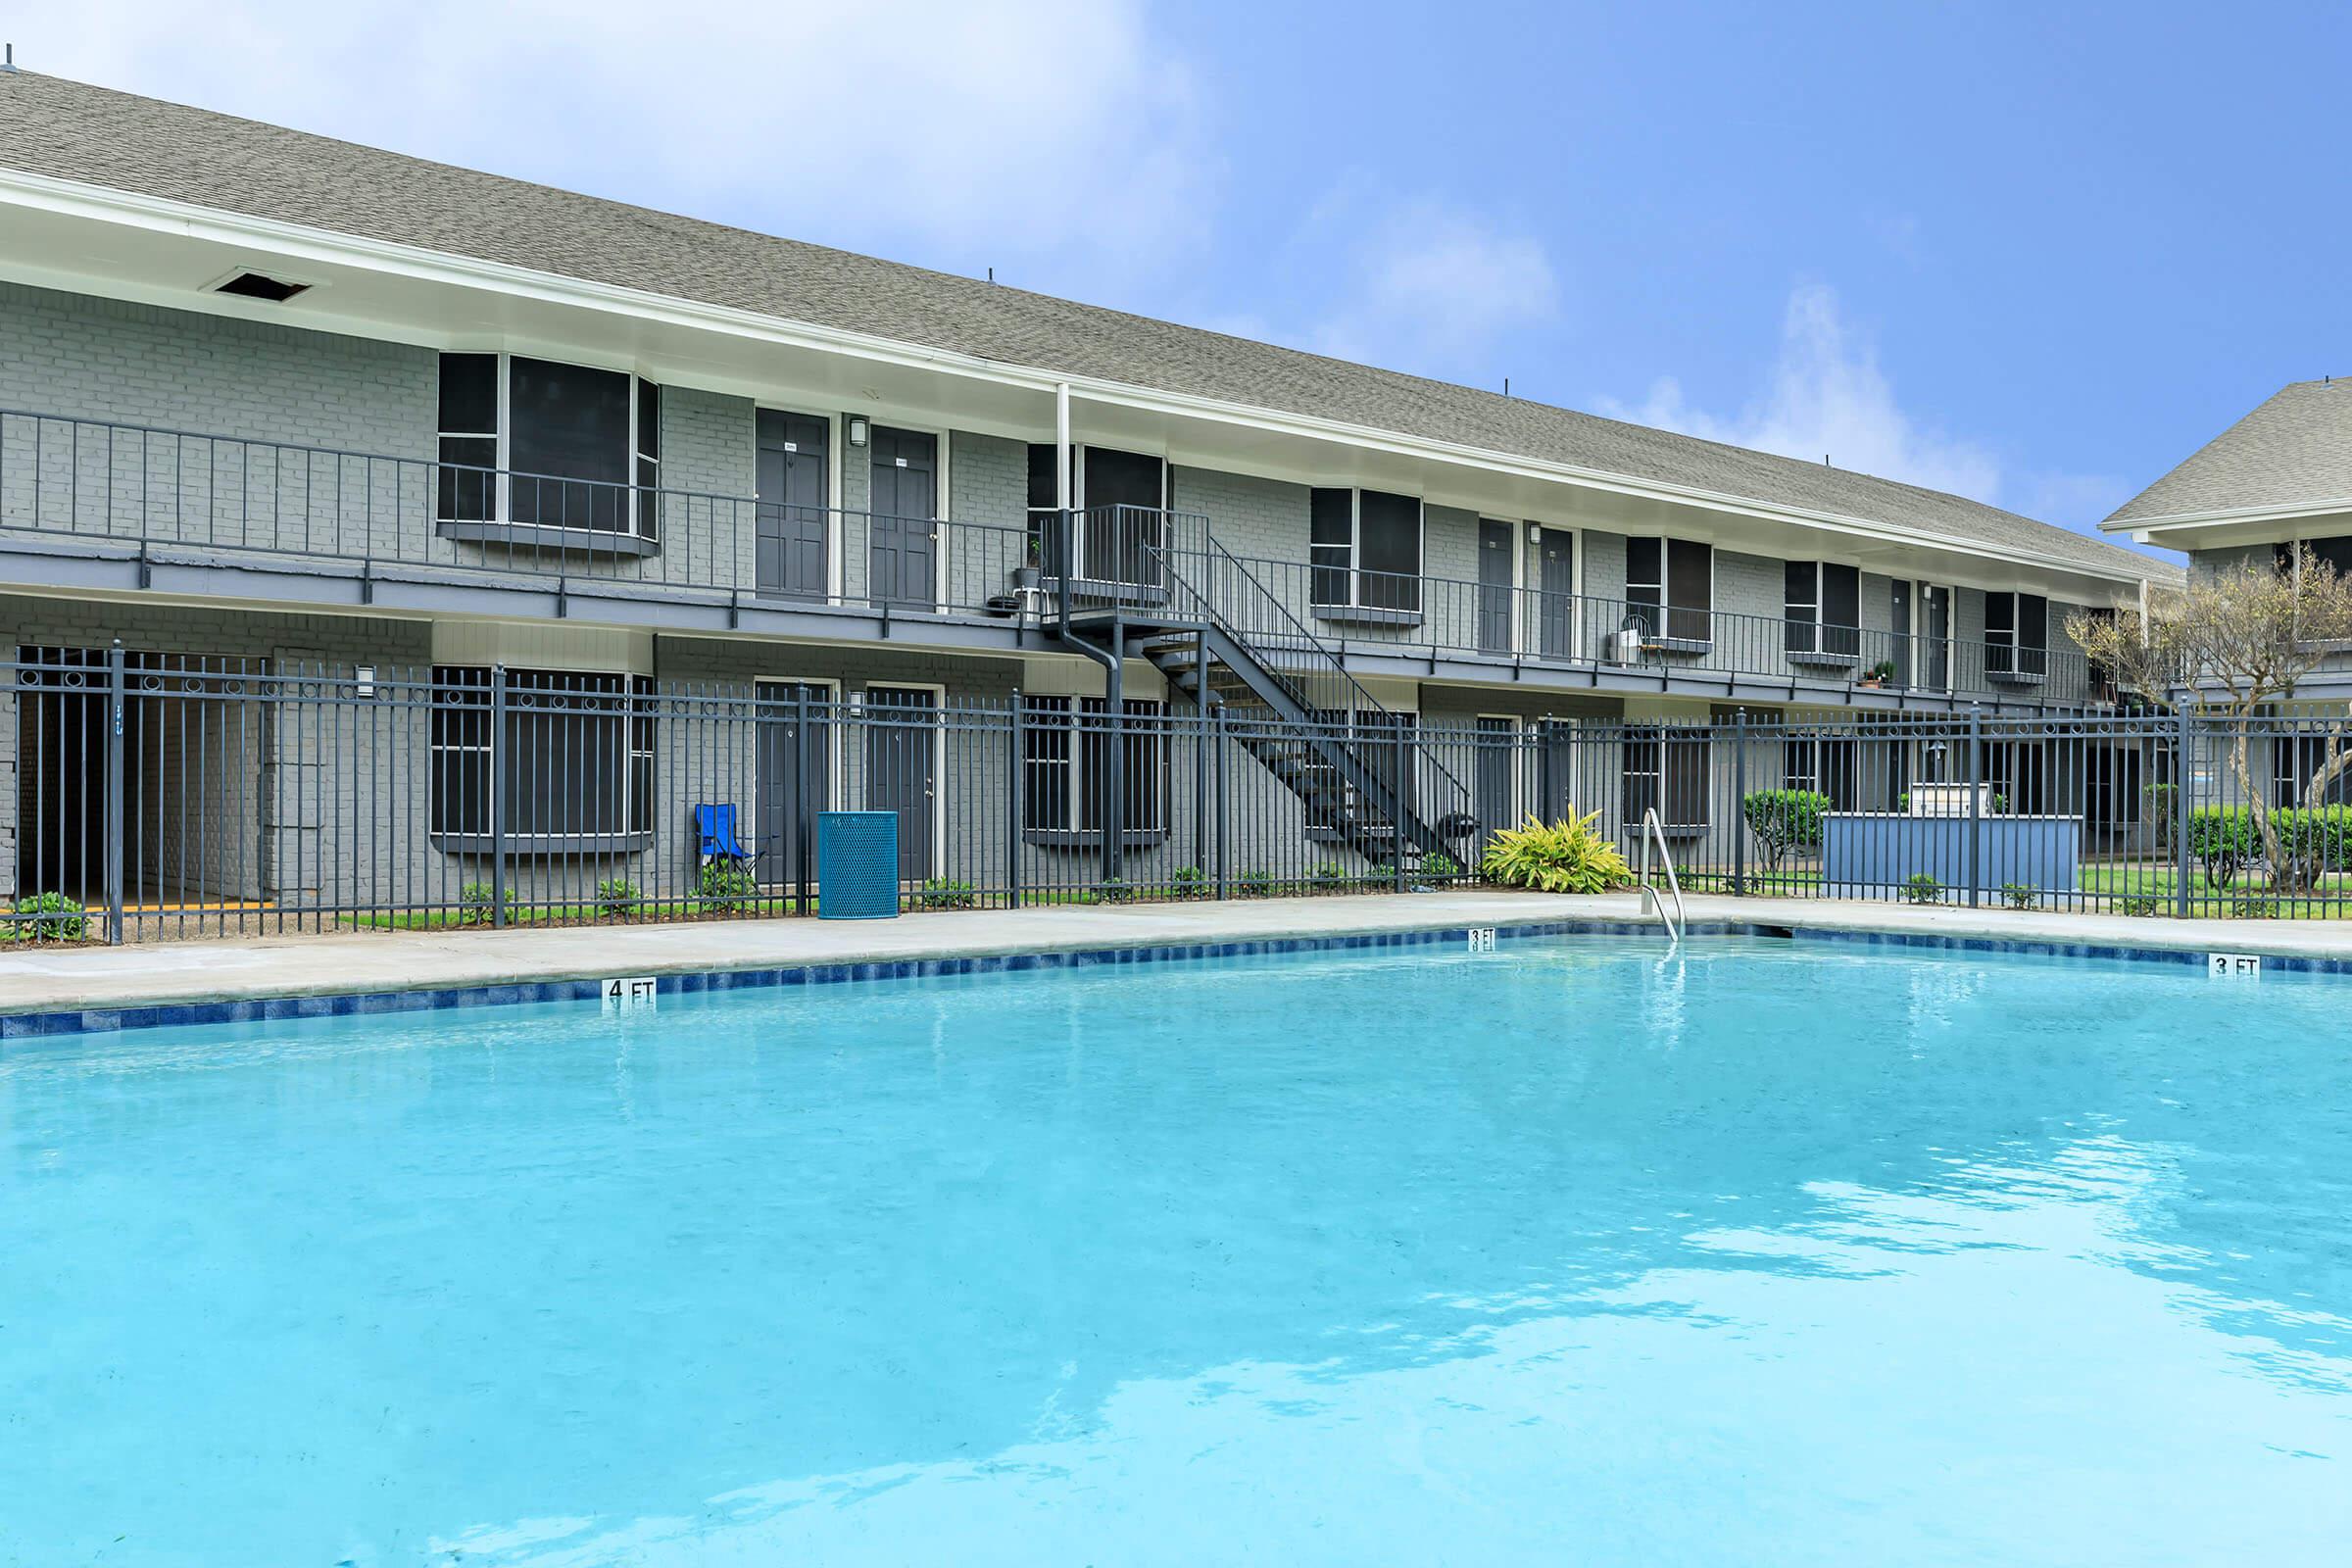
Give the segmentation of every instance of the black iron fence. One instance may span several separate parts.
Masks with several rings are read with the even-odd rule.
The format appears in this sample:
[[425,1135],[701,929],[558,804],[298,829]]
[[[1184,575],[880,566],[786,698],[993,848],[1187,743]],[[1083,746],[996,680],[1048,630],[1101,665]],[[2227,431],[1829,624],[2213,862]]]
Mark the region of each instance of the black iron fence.
[[1706,723],[1354,712],[1302,722],[1250,707],[1041,695],[973,700],[922,687],[680,683],[620,674],[458,666],[371,672],[112,650],[31,649],[0,666],[0,935],[27,941],[126,940],[201,934],[801,915],[819,912],[815,818],[833,808],[897,814],[902,904],[911,910],[1424,888],[1469,883],[1493,835],[1529,817],[1578,817],[1628,851],[1654,810],[1690,889],[1759,897],[1860,898],[2145,914],[2336,918],[2352,894],[2352,730],[2341,712],[2273,712],[2240,733],[2215,717],[2167,712],[2022,720],[1981,716],[1720,714]]

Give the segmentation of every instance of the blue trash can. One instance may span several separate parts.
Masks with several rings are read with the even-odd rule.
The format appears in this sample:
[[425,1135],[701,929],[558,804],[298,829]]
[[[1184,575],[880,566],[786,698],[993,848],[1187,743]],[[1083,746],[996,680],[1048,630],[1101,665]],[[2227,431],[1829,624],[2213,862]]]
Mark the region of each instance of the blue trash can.
[[898,862],[898,813],[883,811],[824,811],[817,814],[816,855],[820,919],[893,919],[901,912]]

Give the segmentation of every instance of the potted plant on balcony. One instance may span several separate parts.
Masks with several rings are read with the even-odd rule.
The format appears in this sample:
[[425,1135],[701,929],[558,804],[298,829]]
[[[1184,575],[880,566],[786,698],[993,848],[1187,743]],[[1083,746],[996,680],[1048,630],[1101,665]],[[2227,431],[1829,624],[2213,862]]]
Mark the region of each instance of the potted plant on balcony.
[[1893,679],[1896,673],[1896,666],[1892,661],[1883,661],[1873,666],[1860,677],[1857,683],[1863,689],[1879,689]]
[[1024,564],[1014,568],[1012,575],[1014,589],[1018,591],[1034,591],[1040,586],[1042,578],[1042,541],[1034,534],[1026,539]]

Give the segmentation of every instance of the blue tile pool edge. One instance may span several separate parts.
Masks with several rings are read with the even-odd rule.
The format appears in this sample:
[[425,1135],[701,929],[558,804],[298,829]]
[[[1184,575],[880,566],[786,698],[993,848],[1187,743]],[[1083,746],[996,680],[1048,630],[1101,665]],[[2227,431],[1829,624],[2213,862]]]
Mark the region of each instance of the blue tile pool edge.
[[[725,991],[1322,952],[1422,947],[1468,941],[1469,926],[1387,932],[1332,934],[884,960],[861,960],[664,974],[655,977],[657,994],[686,996]],[[0,1014],[0,1043],[138,1029],[597,1000],[604,981],[590,978],[410,989]],[[1786,925],[1761,920],[1691,922],[1684,935],[1740,937],[2080,959],[2202,966],[2207,956],[2200,950]],[[1577,918],[1495,927],[1498,942],[1575,935],[1632,936],[1657,943],[1661,929],[1650,921]],[[2352,958],[2264,956],[2264,967],[2288,973],[2352,974]]]

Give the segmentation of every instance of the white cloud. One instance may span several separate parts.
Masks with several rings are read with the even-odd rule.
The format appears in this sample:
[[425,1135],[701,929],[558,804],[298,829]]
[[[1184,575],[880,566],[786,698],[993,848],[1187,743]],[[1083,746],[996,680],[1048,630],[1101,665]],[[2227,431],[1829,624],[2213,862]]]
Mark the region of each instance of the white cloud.
[[1430,368],[1459,367],[1486,354],[1510,331],[1550,321],[1559,314],[1559,290],[1552,264],[1540,240],[1504,231],[1483,219],[1423,200],[1395,207],[1360,228],[1331,309],[1311,331],[1315,348],[1338,357]]
[[1923,424],[1902,409],[1877,360],[1875,345],[1845,324],[1833,289],[1810,284],[1793,290],[1785,313],[1781,350],[1766,392],[1736,415],[1717,415],[1691,406],[1675,378],[1660,378],[1639,406],[1603,400],[1601,410],[1614,417],[1815,462],[1827,456],[1835,466],[1996,503],[2003,480],[1999,462],[1988,449]]
[[904,239],[977,256],[1148,257],[1195,230],[1212,175],[1192,71],[1148,25],[1141,0],[899,0],[869,4],[680,0],[654,8],[618,0],[373,6],[233,0],[196,8],[154,0],[93,0],[56,15],[55,36],[19,31],[20,59],[30,68],[506,173],[848,244]]

